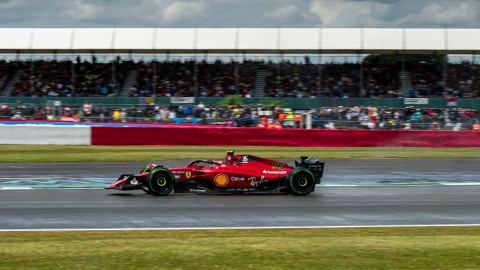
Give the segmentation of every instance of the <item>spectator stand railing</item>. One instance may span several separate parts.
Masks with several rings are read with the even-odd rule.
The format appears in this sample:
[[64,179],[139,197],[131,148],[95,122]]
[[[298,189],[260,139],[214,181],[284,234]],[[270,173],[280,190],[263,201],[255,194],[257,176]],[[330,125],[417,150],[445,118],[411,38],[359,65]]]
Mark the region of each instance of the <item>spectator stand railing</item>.
[[[330,129],[377,130],[451,130],[456,131],[465,130],[473,130],[474,121],[380,121],[375,123],[367,121],[338,120],[326,119],[320,119],[316,121],[312,121],[312,129]],[[80,119],[81,122],[90,123],[147,123],[170,124],[189,124],[212,125],[230,127],[257,127],[257,123],[262,121],[258,119],[250,121],[240,118],[172,118],[160,119],[153,117],[124,117],[116,118],[110,117],[84,117]],[[0,120],[45,120],[43,119],[35,119],[35,117],[29,115],[25,115],[21,118],[15,118],[11,116],[0,115]],[[279,121],[283,128],[297,128],[293,121],[289,120]],[[300,128],[306,128],[306,124],[304,123]]]

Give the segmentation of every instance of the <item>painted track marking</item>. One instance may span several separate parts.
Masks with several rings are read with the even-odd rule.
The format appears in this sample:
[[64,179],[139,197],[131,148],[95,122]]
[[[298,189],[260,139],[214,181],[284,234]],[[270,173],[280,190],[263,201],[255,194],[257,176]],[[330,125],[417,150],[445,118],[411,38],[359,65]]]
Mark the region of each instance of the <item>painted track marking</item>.
[[357,228],[405,228],[428,227],[465,227],[480,226],[480,224],[424,224],[422,225],[373,225],[351,226],[289,226],[267,227],[196,227],[174,228],[111,228],[105,229],[101,228],[83,229],[10,229],[0,229],[0,232],[46,232],[50,231],[54,232],[59,231],[138,231],[155,230],[159,231],[178,230],[247,230],[276,229],[324,229]]

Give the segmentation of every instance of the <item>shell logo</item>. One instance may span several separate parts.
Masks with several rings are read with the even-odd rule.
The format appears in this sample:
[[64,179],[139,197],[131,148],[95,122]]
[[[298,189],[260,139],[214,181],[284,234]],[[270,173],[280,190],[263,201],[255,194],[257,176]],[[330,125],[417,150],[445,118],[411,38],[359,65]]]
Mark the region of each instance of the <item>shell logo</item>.
[[226,185],[229,181],[228,176],[224,174],[219,174],[215,176],[214,181],[216,185],[221,187],[225,187]]

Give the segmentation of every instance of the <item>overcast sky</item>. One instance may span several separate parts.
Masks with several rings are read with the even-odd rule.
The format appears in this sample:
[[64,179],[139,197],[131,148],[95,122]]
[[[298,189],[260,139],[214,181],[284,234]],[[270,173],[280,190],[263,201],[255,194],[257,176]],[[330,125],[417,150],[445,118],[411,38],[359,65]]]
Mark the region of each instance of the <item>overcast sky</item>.
[[480,0],[461,1],[423,0],[264,0],[205,0],[201,1],[149,0],[0,0],[0,28],[15,27],[59,27],[74,28],[86,27],[125,28],[140,27],[150,28],[171,27],[202,27],[223,28],[250,27],[254,28],[301,27],[309,28],[314,27],[376,27],[383,28],[387,27],[440,28],[480,28]]

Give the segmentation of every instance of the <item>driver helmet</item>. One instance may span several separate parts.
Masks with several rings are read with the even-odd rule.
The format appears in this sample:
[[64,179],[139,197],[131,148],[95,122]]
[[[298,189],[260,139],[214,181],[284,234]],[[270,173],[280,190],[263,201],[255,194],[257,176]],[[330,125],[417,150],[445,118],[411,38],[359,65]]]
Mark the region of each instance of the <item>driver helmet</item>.
[[236,153],[232,150],[229,150],[228,152],[227,150],[226,159],[227,164],[230,164],[231,165],[234,161],[236,158],[237,157],[233,154]]

